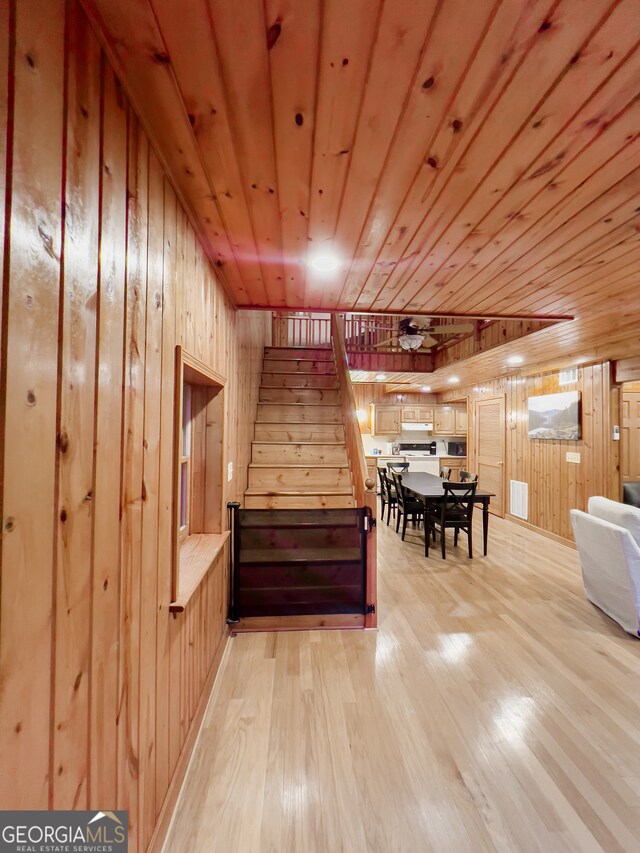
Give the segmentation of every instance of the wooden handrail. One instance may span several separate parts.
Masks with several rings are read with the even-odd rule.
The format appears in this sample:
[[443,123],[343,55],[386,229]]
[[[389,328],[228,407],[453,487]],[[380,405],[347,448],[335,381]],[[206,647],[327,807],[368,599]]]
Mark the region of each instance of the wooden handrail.
[[[369,508],[373,525],[368,538],[367,557],[367,602],[375,607],[377,603],[377,551],[375,522],[376,514],[376,481],[369,473],[358,421],[355,397],[348,367],[344,330],[344,316],[331,314],[331,337],[337,374],[347,454],[354,490],[356,506]],[[375,611],[366,615],[365,627],[374,628],[377,624],[377,615]]]
[[339,387],[343,421],[348,455],[355,492],[355,496],[358,506],[364,506],[364,497],[366,490],[365,482],[368,478],[367,467],[357,416],[355,397],[348,369],[343,322],[343,318],[339,315],[331,315],[331,333]]

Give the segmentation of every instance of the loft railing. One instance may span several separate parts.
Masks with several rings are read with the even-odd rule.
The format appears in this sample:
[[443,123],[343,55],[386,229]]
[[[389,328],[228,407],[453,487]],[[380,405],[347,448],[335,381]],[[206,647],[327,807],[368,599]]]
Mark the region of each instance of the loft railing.
[[[331,315],[331,336],[339,388],[346,448],[357,507],[366,507],[372,520],[373,529],[367,555],[367,595],[370,602],[376,600],[377,558],[375,533],[376,501],[375,480],[369,473],[359,426],[354,392],[349,372],[345,340],[344,317],[339,315]],[[376,623],[375,613],[368,615],[367,627],[374,627]]]
[[[347,352],[398,353],[404,352],[397,343],[393,344],[391,340],[397,333],[399,317],[354,314],[346,316],[339,314],[344,330],[345,347]],[[291,312],[273,312],[272,337],[273,346],[284,347],[327,347],[331,345],[331,316],[327,314],[307,314]]]
[[279,312],[274,312],[272,320],[272,345],[278,347],[331,347],[330,314],[310,314]]

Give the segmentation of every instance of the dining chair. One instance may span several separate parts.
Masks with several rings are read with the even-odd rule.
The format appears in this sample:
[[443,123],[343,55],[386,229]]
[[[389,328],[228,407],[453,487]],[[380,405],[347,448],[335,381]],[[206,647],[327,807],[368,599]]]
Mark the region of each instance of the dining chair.
[[441,468],[440,471],[439,475],[441,479],[446,480],[450,480],[452,472],[452,468]]
[[383,475],[385,474],[382,468],[378,467],[377,472],[380,484],[381,511],[381,518],[384,520],[385,509],[387,501],[386,486]]
[[387,469],[389,473],[398,472],[404,472],[408,471],[409,467],[409,462],[387,462]]
[[410,497],[407,493],[405,488],[402,484],[402,475],[396,472],[392,472],[397,498],[397,505],[396,532],[399,532],[400,521],[402,517],[402,530],[401,539],[404,541],[408,521],[410,517],[413,524],[419,523],[424,517],[424,506],[423,502]]
[[454,529],[454,546],[457,546],[460,531],[466,533],[468,538],[468,550],[469,558],[473,558],[472,543],[472,520],[475,495],[478,483],[474,482],[457,483],[443,482],[444,498],[440,505],[430,516],[430,526],[433,531],[425,531],[425,535],[438,530],[440,534],[442,559],[446,559],[445,533],[446,529]]
[[459,479],[460,482],[464,482],[477,483],[478,481],[478,475],[472,473],[465,470],[460,470]]
[[382,472],[382,479],[384,483],[385,491],[385,498],[387,506],[387,527],[389,523],[392,511],[395,519],[396,515],[396,508],[398,504],[398,500],[396,487],[393,481],[388,476],[384,469]]

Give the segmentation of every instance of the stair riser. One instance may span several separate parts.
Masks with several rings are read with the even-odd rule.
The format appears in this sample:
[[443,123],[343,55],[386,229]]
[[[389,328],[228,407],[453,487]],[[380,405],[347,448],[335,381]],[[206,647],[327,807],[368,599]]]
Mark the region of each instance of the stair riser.
[[255,423],[255,440],[260,441],[274,441],[289,442],[312,441],[336,441],[345,442],[344,430],[341,425],[329,424],[313,424],[309,425],[301,424],[265,424]]
[[324,361],[290,360],[265,359],[263,365],[263,372],[268,373],[290,373],[295,372],[336,376],[334,362]]
[[289,387],[300,388],[307,388],[336,389],[337,387],[335,376],[328,374],[307,374],[295,373],[289,374],[267,373],[263,373],[261,383],[262,387],[267,388],[285,388]]
[[340,406],[292,406],[264,403],[260,403],[258,407],[257,419],[259,423],[269,422],[282,423],[342,423]]
[[249,488],[260,488],[275,492],[291,490],[329,490],[339,488],[347,488],[351,486],[349,468],[331,468],[327,469],[313,468],[283,468],[275,465],[273,468],[255,468],[249,467]]
[[305,403],[324,403],[335,405],[340,404],[339,393],[337,390],[315,389],[271,388],[260,388],[259,398],[261,402],[294,403],[298,402]]
[[271,347],[265,347],[265,358],[282,359],[294,358],[303,360],[328,360],[333,362],[334,358],[331,347],[321,348]]
[[290,497],[292,496],[246,496],[244,504],[246,509],[297,509],[330,508],[355,508],[355,500],[348,496],[333,496],[311,495]]
[[252,461],[256,463],[302,463],[311,465],[316,464],[347,464],[346,448],[342,445],[327,445],[311,446],[292,443],[272,444],[261,444],[255,441],[252,446]]

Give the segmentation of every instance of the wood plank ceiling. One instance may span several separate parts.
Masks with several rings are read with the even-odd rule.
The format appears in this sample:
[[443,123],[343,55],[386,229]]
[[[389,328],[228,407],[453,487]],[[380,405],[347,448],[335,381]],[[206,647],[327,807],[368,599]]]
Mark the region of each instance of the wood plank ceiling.
[[[640,315],[638,264],[640,257],[640,0],[264,0],[85,0],[211,256],[237,305],[453,315],[591,317],[620,311],[635,321]],[[323,279],[304,263],[310,254],[331,250],[341,258],[339,272]]]

